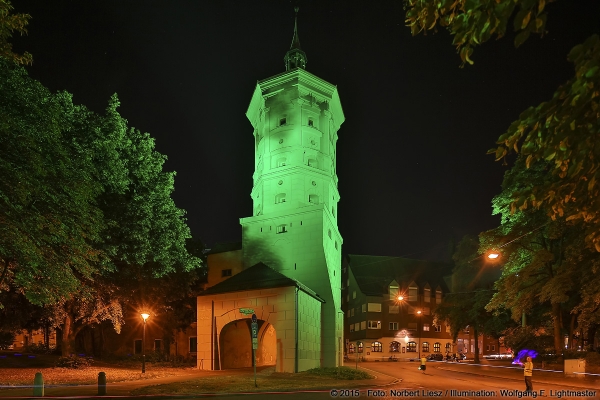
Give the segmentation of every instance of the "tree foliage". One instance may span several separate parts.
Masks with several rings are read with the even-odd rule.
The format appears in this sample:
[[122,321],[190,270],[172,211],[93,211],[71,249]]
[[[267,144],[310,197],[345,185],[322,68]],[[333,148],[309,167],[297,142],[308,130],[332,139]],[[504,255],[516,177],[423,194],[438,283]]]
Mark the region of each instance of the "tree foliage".
[[571,313],[580,324],[591,318],[586,316],[582,319],[575,310],[582,301],[589,305],[594,300],[582,289],[593,290],[584,279],[598,283],[590,274],[591,266],[595,263],[596,253],[585,246],[581,221],[566,221],[564,217],[553,220],[548,217],[545,209],[523,209],[513,210],[512,203],[515,193],[527,190],[549,180],[548,171],[552,166],[550,162],[536,164],[527,169],[525,156],[521,156],[511,170],[506,173],[502,192],[492,200],[493,214],[501,214],[501,225],[497,228],[480,235],[482,249],[492,248],[502,242],[502,256],[503,262],[502,275],[494,287],[498,290],[487,308],[491,310],[506,309],[511,310],[513,320],[519,321],[524,314],[541,313],[547,317],[533,323],[541,328],[547,320],[552,321],[552,333],[555,351],[559,354],[562,350],[562,339],[566,329],[565,322]]
[[554,0],[405,0],[406,8],[406,23],[411,29],[413,35],[435,29],[439,25],[448,29],[454,37],[453,43],[457,48],[463,63],[474,64],[470,58],[474,48],[494,37],[499,38],[503,37],[510,28],[510,21],[513,21],[513,29],[517,34],[514,43],[517,48],[533,33],[544,36],[547,16],[546,5]]
[[[594,34],[583,43],[576,46],[569,53],[568,60],[574,64],[574,77],[559,87],[550,100],[523,112],[520,116],[497,141],[498,146],[490,151],[499,160],[505,160],[507,155],[514,152],[524,155],[527,167],[548,161],[553,162],[547,172],[558,178],[516,193],[511,202],[512,209],[532,207],[539,208],[546,204],[545,210],[553,218],[566,217],[567,221],[578,219],[584,221],[585,238],[588,245],[600,252],[600,212],[599,191],[597,182],[600,178],[600,149],[594,144],[600,140],[600,108],[598,99],[600,94],[600,38]],[[514,45],[519,46],[533,33],[544,35],[547,17],[546,6],[552,0],[406,0],[406,20],[413,34],[433,29],[439,24],[449,30],[463,62],[473,63],[470,58],[474,47],[485,42],[495,34],[498,38],[504,36],[511,20],[516,36]]]
[[177,207],[171,197],[174,187],[174,173],[162,170],[166,157],[155,150],[154,140],[147,134],[128,126],[127,121],[118,114],[119,101],[116,95],[111,98],[104,115],[95,114],[83,106],[73,104],[71,95],[65,92],[52,94],[38,82],[28,77],[26,72],[15,64],[0,57],[0,133],[3,137],[0,148],[0,290],[22,293],[31,303],[51,307],[53,311],[53,322],[63,330],[63,354],[69,354],[77,332],[88,325],[110,319],[117,330],[123,322],[122,306],[127,297],[121,289],[125,279],[138,280],[157,278],[176,271],[191,271],[200,265],[200,259],[186,251],[186,240],[191,237],[185,218],[185,212]]
[[10,14],[14,8],[9,0],[0,0],[0,57],[18,64],[32,64],[32,55],[27,52],[20,54],[14,53],[12,50],[12,45],[9,41],[15,31],[22,35],[28,32],[26,28],[31,17],[29,14]]

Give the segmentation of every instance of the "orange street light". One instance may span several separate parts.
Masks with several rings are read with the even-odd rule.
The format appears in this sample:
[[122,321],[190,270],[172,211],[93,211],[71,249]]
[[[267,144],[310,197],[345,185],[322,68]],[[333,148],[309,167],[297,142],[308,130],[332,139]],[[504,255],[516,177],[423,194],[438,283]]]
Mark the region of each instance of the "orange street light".
[[397,300],[402,301],[404,300],[404,296],[400,295],[397,297]]
[[495,252],[491,252],[493,253],[490,253],[486,256],[490,259],[496,259],[500,257],[500,254]]
[[141,313],[141,317],[143,318],[143,330],[142,349],[142,373],[145,373],[145,338],[146,322],[150,315],[151,314],[145,313]]

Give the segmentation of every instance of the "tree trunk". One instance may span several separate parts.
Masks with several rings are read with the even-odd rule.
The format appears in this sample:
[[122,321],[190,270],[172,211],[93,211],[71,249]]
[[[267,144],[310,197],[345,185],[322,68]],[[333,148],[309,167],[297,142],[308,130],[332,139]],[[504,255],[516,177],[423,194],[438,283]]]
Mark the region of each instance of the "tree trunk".
[[587,338],[588,336],[588,350],[591,351],[595,350],[595,338],[597,330],[598,325],[596,324],[592,324],[588,329]]
[[475,344],[475,348],[474,361],[475,363],[479,363],[479,339],[478,341],[479,336],[477,328],[474,326],[473,328]]
[[69,316],[68,312],[62,325],[62,333],[61,352],[63,357],[67,357],[73,354],[74,347],[73,322],[70,315]]
[[568,346],[570,350],[574,350],[574,338],[575,322],[576,318],[575,314],[572,314],[569,329]]
[[562,352],[561,335],[561,310],[560,303],[553,303],[552,308],[554,339],[554,347],[556,355],[562,355],[563,351]]

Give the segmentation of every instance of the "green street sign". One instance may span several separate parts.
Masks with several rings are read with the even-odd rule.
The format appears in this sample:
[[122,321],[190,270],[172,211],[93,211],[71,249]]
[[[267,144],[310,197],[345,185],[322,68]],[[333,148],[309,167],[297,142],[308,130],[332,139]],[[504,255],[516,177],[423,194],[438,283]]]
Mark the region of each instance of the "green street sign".
[[239,312],[242,314],[247,315],[254,314],[254,309],[248,308],[239,308]]

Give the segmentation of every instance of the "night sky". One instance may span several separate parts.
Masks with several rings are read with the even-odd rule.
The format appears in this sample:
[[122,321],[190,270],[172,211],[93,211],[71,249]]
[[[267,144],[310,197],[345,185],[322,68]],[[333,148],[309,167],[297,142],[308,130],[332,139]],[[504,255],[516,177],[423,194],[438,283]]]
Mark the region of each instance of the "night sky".
[[[505,167],[485,153],[523,110],[550,98],[555,89],[573,75],[572,65],[565,60],[570,49],[593,33],[600,33],[600,0],[561,0],[546,7],[549,13],[546,37],[531,37],[519,50],[513,47],[514,34],[474,49],[474,65],[461,69],[459,57],[446,30],[413,37],[404,25],[403,1],[374,1],[321,0],[300,2],[298,28],[301,45],[308,58],[307,70],[338,87],[346,119],[339,132],[337,167],[340,194],[339,227],[344,240],[342,253],[440,259],[447,256],[449,240],[496,227],[500,218],[491,216],[491,200],[499,191]],[[32,52],[35,63],[26,69],[52,91],[66,90],[74,94],[74,101],[102,113],[111,94],[118,93],[122,104],[119,112],[131,125],[156,137],[157,150],[169,157],[165,169],[177,171],[174,198],[178,206],[186,210],[192,234],[210,245],[241,240],[240,217],[252,216],[251,186],[254,167],[253,130],[245,115],[256,82],[284,71],[283,58],[291,43],[294,21],[293,2],[277,0],[219,1],[95,1],[12,1],[16,12],[30,13],[29,35],[13,37],[14,50]]]

